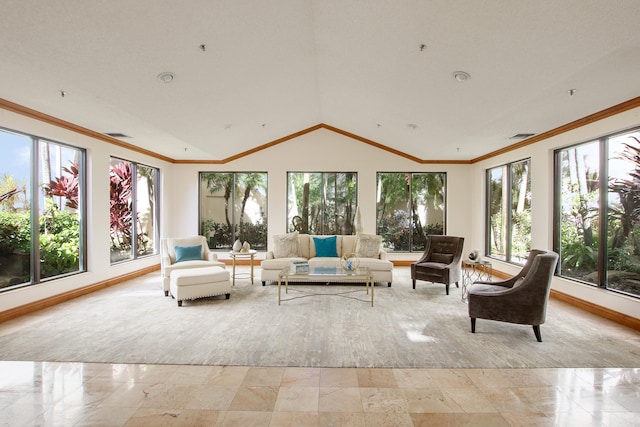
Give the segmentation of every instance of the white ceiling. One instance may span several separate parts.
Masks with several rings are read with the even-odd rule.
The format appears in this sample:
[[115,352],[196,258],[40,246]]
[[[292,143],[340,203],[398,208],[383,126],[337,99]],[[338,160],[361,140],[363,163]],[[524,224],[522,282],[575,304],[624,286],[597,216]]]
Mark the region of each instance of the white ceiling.
[[[520,141],[508,138],[519,133],[541,133],[640,95],[640,0],[274,0],[55,0],[2,0],[0,12],[0,97],[101,133],[120,132],[131,137],[121,140],[177,160],[221,160],[323,122],[424,160],[469,160]],[[172,84],[161,83],[155,76],[167,70],[176,74]],[[471,79],[461,84],[451,76],[458,69],[470,73]]]

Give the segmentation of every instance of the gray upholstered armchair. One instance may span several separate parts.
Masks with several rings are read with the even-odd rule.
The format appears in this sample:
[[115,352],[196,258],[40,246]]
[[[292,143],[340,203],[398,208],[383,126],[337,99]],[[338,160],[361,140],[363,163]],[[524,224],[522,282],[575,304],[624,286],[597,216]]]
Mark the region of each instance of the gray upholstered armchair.
[[503,284],[474,283],[469,290],[468,301],[468,310],[471,321],[471,329],[474,334],[477,318],[527,325],[532,325],[537,340],[541,343],[540,325],[544,323],[546,318],[546,307],[550,291],[551,282],[559,256],[555,252],[547,251],[532,250],[527,263],[531,260],[529,269],[521,280],[515,279],[510,287]]
[[416,287],[416,280],[422,280],[434,283],[443,283],[446,288],[446,293],[448,296],[450,284],[455,283],[458,288],[462,273],[461,267],[464,238],[460,237],[450,236],[431,235],[427,237],[427,244],[424,252],[420,259],[411,265],[411,274],[413,289]]

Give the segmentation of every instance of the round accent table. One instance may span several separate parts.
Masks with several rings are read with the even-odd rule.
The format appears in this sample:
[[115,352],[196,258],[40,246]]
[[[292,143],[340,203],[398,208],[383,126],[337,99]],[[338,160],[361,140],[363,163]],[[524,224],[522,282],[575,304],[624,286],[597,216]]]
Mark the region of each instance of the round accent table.
[[[230,251],[229,253],[232,260],[232,285],[235,286],[235,279],[245,278],[249,278],[253,286],[254,279],[254,259],[257,251],[251,249],[245,252],[239,251]],[[250,273],[240,273],[236,274],[236,259],[248,259],[250,266]]]
[[470,286],[476,281],[489,281],[492,277],[492,265],[490,261],[484,260],[476,261],[467,259],[462,261],[462,265],[463,269],[462,274],[463,274],[462,281],[462,301],[466,303]]

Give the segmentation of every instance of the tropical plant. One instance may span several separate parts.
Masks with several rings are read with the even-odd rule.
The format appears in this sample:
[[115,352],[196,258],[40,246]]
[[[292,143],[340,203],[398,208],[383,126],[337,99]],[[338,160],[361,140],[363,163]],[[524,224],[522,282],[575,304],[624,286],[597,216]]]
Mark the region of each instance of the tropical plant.
[[[133,191],[133,179],[131,163],[126,161],[121,161],[111,165],[109,174],[110,178],[110,234],[112,249],[126,250],[132,247],[134,238],[135,238],[138,253],[146,253],[149,240],[141,231],[139,215],[133,212],[133,205],[132,201]],[[134,220],[136,226],[134,231]]]
[[629,137],[637,141],[639,145],[623,144],[624,149],[616,158],[626,160],[634,165],[634,169],[628,174],[628,178],[617,178],[610,181],[609,186],[609,191],[617,193],[620,201],[620,206],[609,206],[609,217],[615,221],[616,226],[612,233],[613,237],[610,243],[610,248],[613,250],[623,247],[630,236],[633,240],[633,255],[640,255],[640,245],[633,231],[634,227],[640,224],[640,140],[634,137]]
[[45,195],[64,197],[66,201],[65,205],[72,209],[78,209],[79,185],[79,181],[78,177],[79,171],[77,162],[70,162],[71,164],[69,168],[64,167],[62,170],[68,174],[57,177],[44,186]]

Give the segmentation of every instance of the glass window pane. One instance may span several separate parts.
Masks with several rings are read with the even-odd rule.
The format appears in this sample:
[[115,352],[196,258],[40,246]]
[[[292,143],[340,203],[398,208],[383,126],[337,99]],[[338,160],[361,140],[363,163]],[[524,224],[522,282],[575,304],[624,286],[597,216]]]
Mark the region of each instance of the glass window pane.
[[504,182],[506,173],[506,165],[488,170],[488,175],[489,225],[487,232],[487,236],[489,243],[488,255],[494,258],[502,260],[507,260],[507,219],[506,196],[508,189],[508,185]]
[[560,274],[572,278],[595,284],[599,283],[597,271],[598,251],[599,173],[599,143],[595,141],[567,149],[559,152],[560,194]]
[[112,158],[110,162],[110,228],[111,250],[111,263],[132,259],[133,255],[132,237],[133,231],[132,181],[133,167],[131,162],[118,159]]
[[287,218],[288,230],[318,235],[329,234],[343,234],[349,231],[353,232],[353,218],[357,201],[357,174],[352,172],[348,173],[328,173],[288,172],[288,195]]
[[80,243],[81,228],[80,205],[79,196],[84,193],[80,186],[82,181],[81,158],[82,154],[80,150],[41,140],[40,145],[40,179],[39,186],[44,189],[41,194],[40,213],[40,240],[41,278],[49,278],[63,274],[81,270]]
[[201,233],[208,238],[210,249],[231,249],[236,238],[249,243],[254,250],[266,250],[267,240],[267,173],[261,172],[235,173],[208,173],[202,172],[200,176],[200,211]]
[[527,257],[530,250],[531,232],[531,187],[530,166],[530,160],[523,161],[511,164],[510,174],[511,182],[511,244],[509,260],[512,262],[523,265]]
[[30,176],[31,152],[33,143],[30,137],[0,130],[0,146],[3,154],[0,158],[0,289],[30,282],[31,227],[30,204]]
[[233,216],[233,212],[231,208],[233,201],[234,177],[234,173],[201,173],[201,199],[200,204],[201,226],[201,233],[208,238],[210,248],[215,249],[231,249],[233,243],[234,231],[232,226]]
[[402,251],[406,252],[410,251],[410,241],[411,219],[409,215],[411,173],[377,173],[377,195],[376,218],[377,226],[376,233],[382,237],[383,246],[390,251]]
[[411,191],[412,195],[410,213],[412,219],[412,242],[411,251],[423,251],[426,247],[426,236],[431,235],[444,235],[445,212],[444,207],[445,193],[445,179],[446,175],[443,173],[413,173],[411,183]]
[[267,173],[236,173],[236,211],[235,216],[237,225],[238,233],[235,238],[250,244],[252,249],[261,250],[266,250],[267,240],[267,223],[266,219],[267,197]]
[[609,140],[608,166],[609,176],[608,198],[607,279],[607,287],[636,296],[640,296],[640,132],[636,131],[630,134],[621,135]]
[[137,251],[138,255],[150,255],[157,252],[156,237],[156,208],[155,204],[156,196],[156,185],[158,173],[157,169],[152,167],[141,165],[137,165],[137,172],[136,199],[137,221],[136,225],[137,245]]

